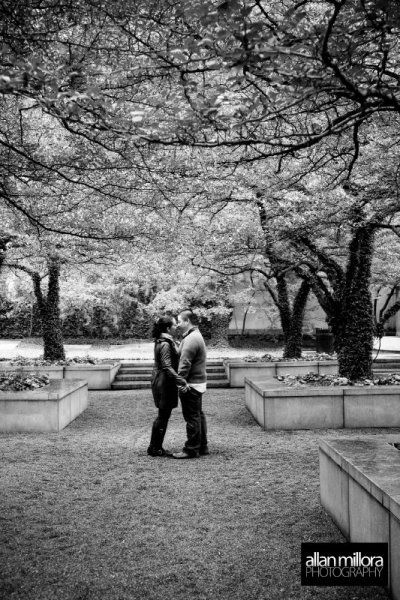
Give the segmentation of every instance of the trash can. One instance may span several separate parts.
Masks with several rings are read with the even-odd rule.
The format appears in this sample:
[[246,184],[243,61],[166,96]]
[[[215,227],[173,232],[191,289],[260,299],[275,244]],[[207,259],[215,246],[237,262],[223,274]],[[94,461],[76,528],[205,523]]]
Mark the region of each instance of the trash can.
[[332,354],[334,351],[334,337],[332,332],[328,329],[320,329],[316,328],[316,351],[319,353],[323,353]]

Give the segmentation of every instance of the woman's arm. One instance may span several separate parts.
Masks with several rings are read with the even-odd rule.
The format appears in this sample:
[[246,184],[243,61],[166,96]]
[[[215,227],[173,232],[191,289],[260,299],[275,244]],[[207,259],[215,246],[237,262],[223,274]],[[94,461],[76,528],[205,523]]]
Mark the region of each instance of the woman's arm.
[[171,352],[171,348],[169,342],[162,342],[160,349],[160,362],[162,370],[165,371],[168,377],[175,380],[176,385],[181,389],[182,388],[186,389],[188,386],[187,381],[176,372],[172,366]]

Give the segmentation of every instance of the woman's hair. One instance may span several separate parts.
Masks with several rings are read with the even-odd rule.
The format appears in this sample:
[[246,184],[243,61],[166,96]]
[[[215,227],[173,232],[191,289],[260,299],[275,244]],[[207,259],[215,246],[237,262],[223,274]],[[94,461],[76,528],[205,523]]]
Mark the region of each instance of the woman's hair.
[[152,337],[155,339],[159,338],[161,334],[166,332],[168,328],[172,326],[174,321],[174,317],[169,315],[168,315],[160,317],[155,323],[154,322],[152,333]]

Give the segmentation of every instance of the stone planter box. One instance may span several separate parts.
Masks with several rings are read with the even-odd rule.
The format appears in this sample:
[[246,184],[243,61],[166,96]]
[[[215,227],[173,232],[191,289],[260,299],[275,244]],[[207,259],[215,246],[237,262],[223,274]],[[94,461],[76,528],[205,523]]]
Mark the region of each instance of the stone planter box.
[[64,371],[64,367],[55,365],[35,367],[35,366],[21,366],[12,365],[9,363],[0,363],[0,372],[9,371],[20,371],[24,373],[32,372],[37,373],[44,374],[48,374],[51,379],[63,379]]
[[87,381],[89,390],[104,390],[111,389],[111,386],[120,367],[121,362],[116,362],[112,363],[102,363],[95,365],[89,365],[81,364],[66,366],[64,368],[64,379],[82,379]]
[[28,366],[20,367],[6,363],[0,365],[0,371],[10,371],[35,372],[43,374],[47,373],[51,379],[82,379],[88,381],[88,390],[102,390],[111,389],[111,386],[120,367],[121,362],[114,362],[112,363],[100,363],[95,365],[89,364],[78,364],[70,366],[40,366],[42,367]]
[[230,383],[230,387],[244,387],[246,377],[252,380],[264,380],[275,377],[279,375],[302,375],[310,372],[314,372],[320,374],[336,374],[338,370],[338,364],[336,360],[330,361],[300,361],[292,362],[288,361],[264,362],[253,363],[244,361],[226,362],[225,365],[226,373]]
[[0,432],[58,432],[64,428],[88,407],[88,390],[86,381],[76,380],[69,381],[54,379],[48,385],[34,391],[14,392],[0,392]]
[[255,381],[245,378],[245,401],[247,407],[257,421],[265,430],[272,429],[297,429],[387,427],[400,427],[400,386],[362,387],[345,386],[319,387],[303,387],[299,388],[289,387],[278,381],[271,380],[261,381]]
[[[347,539],[351,542],[379,542],[388,543],[389,555],[389,590],[395,600],[400,600],[400,451],[390,444],[390,436],[377,436],[373,438],[355,439],[341,439],[321,441],[319,449],[320,469],[320,483],[321,503]],[[398,435],[396,442],[400,442]]]

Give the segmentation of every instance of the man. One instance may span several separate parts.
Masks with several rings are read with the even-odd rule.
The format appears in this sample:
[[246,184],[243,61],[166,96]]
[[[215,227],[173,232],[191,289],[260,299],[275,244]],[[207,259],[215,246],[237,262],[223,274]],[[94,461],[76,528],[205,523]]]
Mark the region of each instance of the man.
[[179,351],[180,357],[178,371],[179,376],[187,381],[187,388],[178,386],[183,416],[186,422],[187,440],[182,452],[172,454],[175,459],[189,459],[209,454],[207,443],[207,430],[206,419],[202,409],[202,396],[206,389],[206,347],[202,336],[197,326],[197,316],[190,310],[183,310],[178,317],[178,327],[182,334],[182,340]]

